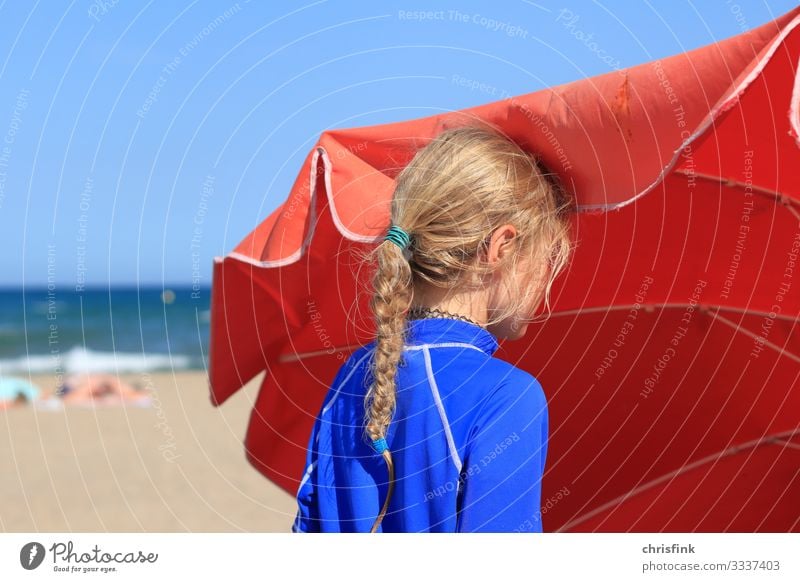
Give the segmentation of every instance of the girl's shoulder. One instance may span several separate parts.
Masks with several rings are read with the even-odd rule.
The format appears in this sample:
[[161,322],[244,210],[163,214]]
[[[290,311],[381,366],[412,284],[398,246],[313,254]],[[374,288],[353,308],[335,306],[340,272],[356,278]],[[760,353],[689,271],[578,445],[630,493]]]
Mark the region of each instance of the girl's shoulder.
[[540,381],[532,374],[504,360],[494,357],[484,364],[488,377],[492,378],[491,388],[484,393],[481,404],[482,408],[490,408],[503,405],[523,407],[546,407],[546,397]]
[[509,362],[496,357],[490,357],[484,366],[488,366],[493,373],[497,374],[499,379],[505,384],[517,385],[538,384],[538,379],[532,374],[521,368]]

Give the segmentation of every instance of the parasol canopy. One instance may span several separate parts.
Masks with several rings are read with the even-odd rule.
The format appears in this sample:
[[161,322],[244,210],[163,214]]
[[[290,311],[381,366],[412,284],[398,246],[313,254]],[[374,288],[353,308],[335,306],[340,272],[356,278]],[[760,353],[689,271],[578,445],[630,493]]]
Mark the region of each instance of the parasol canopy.
[[800,338],[795,330],[800,301],[800,7],[769,23],[724,41],[658,61],[471,108],[402,122],[324,132],[305,160],[286,200],[224,257],[215,258],[212,294],[209,376],[212,404],[220,405],[256,375],[266,370],[244,442],[247,457],[259,471],[293,495],[299,484],[311,427],[333,376],[349,354],[375,337],[368,302],[369,278],[357,255],[384,238],[395,176],[420,147],[443,130],[478,119],[495,126],[541,159],[574,195],[577,205],[572,224],[578,245],[571,266],[553,286],[552,316],[517,342],[503,342],[496,355],[534,374],[545,388],[550,412],[550,439],[542,495],[544,531],[800,531]]

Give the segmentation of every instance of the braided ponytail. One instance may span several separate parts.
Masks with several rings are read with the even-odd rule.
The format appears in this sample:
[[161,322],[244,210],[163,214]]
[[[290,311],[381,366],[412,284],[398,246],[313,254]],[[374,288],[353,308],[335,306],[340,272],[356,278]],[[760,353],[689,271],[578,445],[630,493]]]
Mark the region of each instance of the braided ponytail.
[[367,434],[373,442],[385,436],[394,411],[395,401],[395,380],[405,338],[406,314],[412,301],[411,272],[410,265],[397,245],[387,239],[382,243],[377,251],[377,269],[373,279],[374,293],[370,305],[375,318],[377,331],[376,346],[372,359],[373,383],[368,392],[365,404],[366,412],[365,420]]
[[365,397],[365,421],[366,433],[376,450],[382,454],[389,471],[389,489],[382,509],[371,530],[375,532],[388,507],[394,484],[394,470],[392,458],[385,439],[394,412],[396,401],[396,377],[405,341],[406,325],[406,315],[413,299],[412,275],[405,248],[410,242],[408,234],[394,224],[390,229],[386,239],[376,248],[377,268],[373,278],[374,293],[370,305],[376,321],[376,345],[371,361],[373,381]]

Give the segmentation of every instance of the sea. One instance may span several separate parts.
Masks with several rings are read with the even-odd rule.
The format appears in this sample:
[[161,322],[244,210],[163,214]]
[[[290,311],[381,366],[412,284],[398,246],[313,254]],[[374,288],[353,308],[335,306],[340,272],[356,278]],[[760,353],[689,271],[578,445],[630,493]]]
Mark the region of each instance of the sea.
[[38,288],[0,289],[0,376],[35,374],[59,374],[86,372],[127,373],[172,370],[201,370],[206,368],[210,317],[210,287],[109,287],[77,290],[52,286]]

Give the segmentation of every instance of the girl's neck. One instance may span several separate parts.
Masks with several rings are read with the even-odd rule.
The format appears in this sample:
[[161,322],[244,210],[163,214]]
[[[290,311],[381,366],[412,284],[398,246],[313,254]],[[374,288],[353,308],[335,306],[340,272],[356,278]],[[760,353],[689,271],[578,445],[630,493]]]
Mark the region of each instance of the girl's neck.
[[417,306],[410,309],[408,316],[409,319],[421,319],[440,318],[464,321],[486,329],[486,326],[482,323],[476,321],[468,316],[447,311],[436,308],[430,308]]
[[415,296],[410,308],[425,308],[434,309],[456,315],[460,315],[466,317],[484,327],[487,321],[487,309],[482,297],[476,294],[471,294],[470,296],[458,295],[447,297],[445,295],[445,290],[434,289],[421,292],[415,292]]

